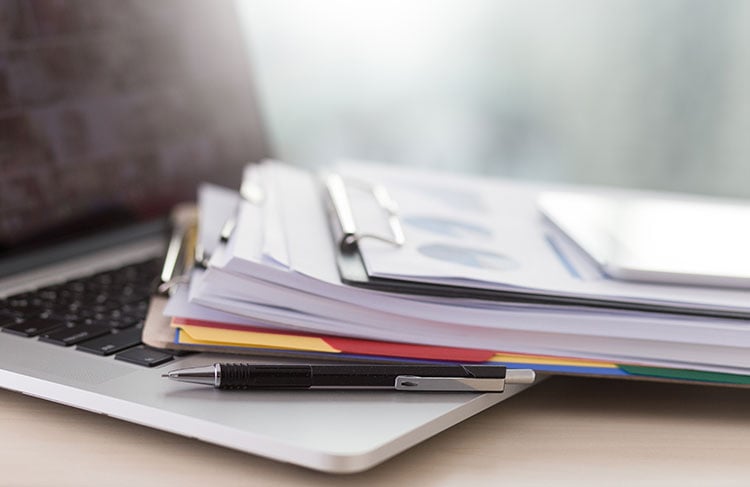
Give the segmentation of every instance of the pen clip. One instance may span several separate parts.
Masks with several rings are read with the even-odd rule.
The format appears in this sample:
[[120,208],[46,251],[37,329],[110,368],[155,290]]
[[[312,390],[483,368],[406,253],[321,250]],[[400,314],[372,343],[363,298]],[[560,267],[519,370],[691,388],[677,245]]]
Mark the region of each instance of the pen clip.
[[484,378],[462,377],[427,377],[403,375],[396,377],[395,384],[395,389],[401,391],[411,391],[418,392],[429,391],[452,392],[504,392],[505,378]]

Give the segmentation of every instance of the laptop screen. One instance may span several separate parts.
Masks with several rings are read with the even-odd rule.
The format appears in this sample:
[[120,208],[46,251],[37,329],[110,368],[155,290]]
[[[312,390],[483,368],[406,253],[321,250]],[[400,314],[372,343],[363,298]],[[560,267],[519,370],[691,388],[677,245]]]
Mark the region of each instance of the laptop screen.
[[176,202],[193,199],[198,181],[210,181],[237,187],[242,164],[266,156],[249,70],[245,41],[231,1],[168,0],[88,0],[49,2],[20,0],[0,3],[0,258],[96,230],[162,217]]

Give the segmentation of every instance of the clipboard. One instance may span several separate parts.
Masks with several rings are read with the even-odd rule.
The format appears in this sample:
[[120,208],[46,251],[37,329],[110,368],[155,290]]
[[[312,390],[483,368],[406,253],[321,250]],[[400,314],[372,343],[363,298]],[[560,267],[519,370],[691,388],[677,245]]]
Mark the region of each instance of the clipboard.
[[[449,285],[377,276],[369,274],[360,247],[360,241],[370,239],[377,240],[399,248],[405,244],[407,237],[402,226],[398,205],[383,185],[370,183],[360,179],[346,178],[336,173],[329,173],[323,177],[324,200],[335,245],[336,261],[342,283],[379,291],[420,296],[469,299],[540,305],[556,305],[679,315],[744,320],[750,319],[750,311],[701,308],[678,304],[663,303],[633,302],[592,296],[574,297],[550,293],[542,295],[529,291],[500,290],[458,285]],[[349,195],[349,191],[358,191],[367,193],[382,210],[382,214],[391,234],[379,234],[360,230],[353,211]]]

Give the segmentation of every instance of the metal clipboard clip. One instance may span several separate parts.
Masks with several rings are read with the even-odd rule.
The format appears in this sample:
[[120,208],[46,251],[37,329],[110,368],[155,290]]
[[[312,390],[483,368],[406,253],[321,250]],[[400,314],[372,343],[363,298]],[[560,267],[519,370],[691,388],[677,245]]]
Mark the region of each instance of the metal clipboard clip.
[[180,205],[173,210],[171,218],[172,230],[160,276],[160,283],[157,291],[162,294],[169,294],[173,287],[189,281],[189,271],[198,258],[197,233],[197,211],[193,205]]
[[[198,240],[198,220],[197,211],[194,205],[177,206],[171,215],[172,225],[172,232],[169,242],[160,278],[161,282],[157,290],[163,294],[168,294],[173,287],[179,284],[189,282],[190,270],[195,266],[203,269],[207,268],[210,256]],[[262,205],[266,198],[265,192],[261,186],[248,178],[244,176],[239,192],[241,199],[255,205]],[[237,224],[238,205],[237,211],[225,222],[221,230],[220,239],[223,243],[229,239]]]
[[373,239],[388,243],[398,247],[404,246],[405,236],[398,212],[398,207],[384,186],[370,184],[357,180],[348,180],[353,188],[369,192],[384,211],[392,236],[386,236],[370,233],[363,233],[358,230],[347,191],[347,185],[339,174],[332,173],[325,176],[324,182],[327,192],[329,205],[336,219],[336,224],[334,228],[340,250],[346,253],[351,253],[357,250],[358,242],[364,239]]

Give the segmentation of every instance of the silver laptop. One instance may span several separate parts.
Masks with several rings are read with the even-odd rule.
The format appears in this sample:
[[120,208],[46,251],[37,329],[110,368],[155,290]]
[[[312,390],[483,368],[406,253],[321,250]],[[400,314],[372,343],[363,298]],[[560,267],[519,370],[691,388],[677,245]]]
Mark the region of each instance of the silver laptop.
[[230,359],[202,354],[183,356],[141,345],[141,328],[161,263],[165,239],[165,217],[174,203],[192,198],[198,181],[205,180],[236,186],[244,162],[269,155],[252,89],[245,42],[231,2],[147,1],[126,2],[82,2],[59,10],[49,3],[26,3],[8,12],[10,35],[0,40],[4,53],[5,90],[0,102],[0,387],[271,458],[333,473],[363,470],[520,391],[526,386],[510,385],[504,394],[357,392],[225,392],[166,381],[160,376],[164,371]]

